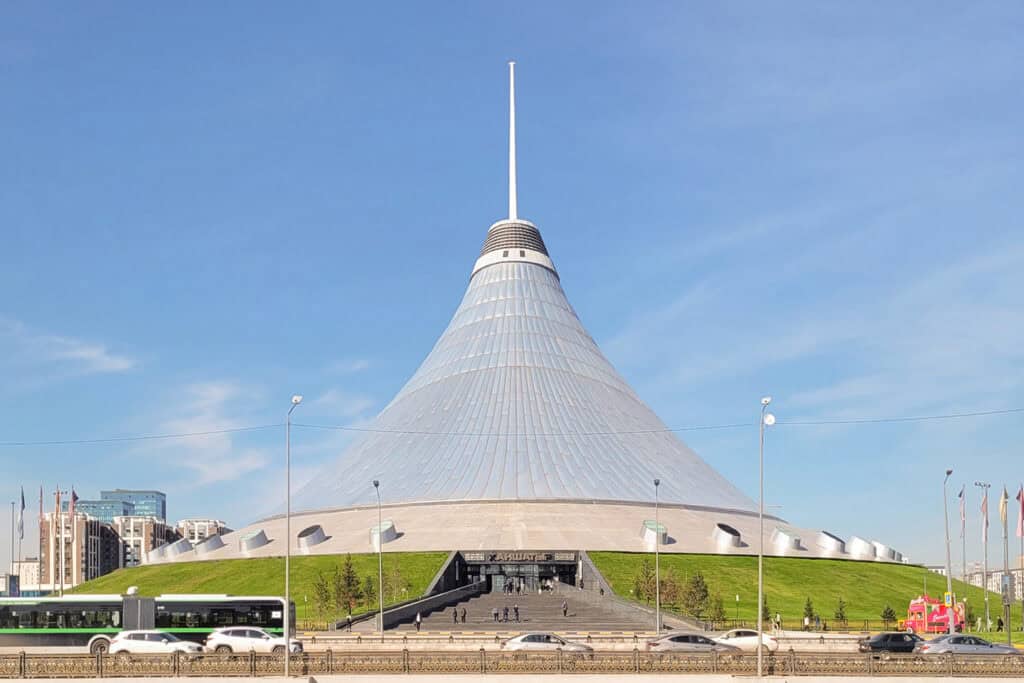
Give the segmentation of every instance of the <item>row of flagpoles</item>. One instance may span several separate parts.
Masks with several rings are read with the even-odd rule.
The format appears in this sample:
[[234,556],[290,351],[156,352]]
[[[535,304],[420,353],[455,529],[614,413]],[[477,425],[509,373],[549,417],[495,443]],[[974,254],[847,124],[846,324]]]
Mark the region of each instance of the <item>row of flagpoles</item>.
[[[980,510],[982,519],[982,527],[981,531],[983,554],[982,585],[984,590],[986,628],[991,628],[991,616],[989,604],[988,575],[988,543],[989,521],[988,494],[989,484],[975,481],[975,485],[982,489],[983,493]],[[999,513],[1003,534],[1004,556],[1003,576],[1010,576],[1008,511],[1010,497],[1005,484],[999,499]],[[1024,571],[1024,483],[1019,488],[1015,499],[1019,505],[1016,530],[1016,535],[1020,540],[1021,547],[1020,557],[1021,569]],[[958,494],[961,523],[961,536],[963,547],[963,580],[967,582],[966,529],[966,484]],[[1024,586],[1022,586],[1022,619],[1024,619]],[[1006,619],[1005,627],[1009,633],[1010,627],[1010,620]],[[1024,572],[1022,570],[1020,580],[1024,582]]]
[[[22,543],[24,539],[24,520],[26,507],[25,500],[24,487],[20,488],[20,506],[17,513],[15,530],[14,502],[12,500],[11,573],[15,575],[14,567],[15,557],[20,565],[22,558]],[[55,506],[54,523],[60,523],[60,546],[59,553],[60,595],[63,596],[64,590],[65,564],[65,526],[63,516],[61,512],[61,492],[59,486],[55,492]],[[39,514],[38,521],[40,529],[40,548],[38,554],[38,575],[37,584],[42,591],[42,542],[41,533],[44,510],[44,497],[43,486],[39,487]],[[68,517],[71,523],[71,542],[74,549],[76,531],[75,518],[75,507],[79,497],[72,486],[68,507]],[[56,582],[51,574],[50,586],[55,586]],[[15,538],[17,538],[17,555],[15,555]]]

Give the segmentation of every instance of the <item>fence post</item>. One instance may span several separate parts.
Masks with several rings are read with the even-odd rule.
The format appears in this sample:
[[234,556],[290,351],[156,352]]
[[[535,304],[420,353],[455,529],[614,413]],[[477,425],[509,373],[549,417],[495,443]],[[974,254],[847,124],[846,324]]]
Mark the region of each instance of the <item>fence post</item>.
[[97,677],[100,678],[102,677],[102,653],[97,653],[95,658],[96,670]]
[[638,648],[634,647],[633,654],[634,673],[639,673],[640,671],[639,656],[639,652]]
[[333,674],[333,652],[331,648],[327,648],[326,654],[327,670],[328,674]]
[[486,669],[485,650],[481,645],[480,652],[480,670],[481,674],[486,674]]
[[712,650],[712,673],[717,673],[718,667],[718,650]]
[[172,666],[173,671],[173,675],[176,677],[180,676],[180,651],[175,651],[172,655],[173,659]]
[[950,678],[954,675],[954,654],[950,651],[947,655],[947,674]]
[[250,677],[256,677],[256,656],[254,651],[250,649],[249,656],[249,669]]
[[409,652],[407,648],[403,648],[402,663],[404,673],[410,673],[409,658]]
[[796,670],[797,668],[796,661],[797,663],[796,654],[791,644],[789,649],[788,656],[788,668],[787,675],[796,675],[797,671]]
[[559,674],[563,673],[563,655],[562,648],[558,647],[556,652],[557,666],[557,670]]
[[27,669],[26,654],[23,650],[19,654],[19,678],[27,678]]
[[874,675],[874,659],[873,654],[869,652],[865,655],[867,659],[867,668],[869,677]]

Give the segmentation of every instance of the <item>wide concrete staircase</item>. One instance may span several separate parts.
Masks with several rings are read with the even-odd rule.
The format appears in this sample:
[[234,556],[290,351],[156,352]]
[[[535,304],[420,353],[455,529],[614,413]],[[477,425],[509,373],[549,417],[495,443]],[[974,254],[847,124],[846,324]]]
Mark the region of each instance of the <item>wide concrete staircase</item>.
[[[580,632],[591,631],[624,632],[645,631],[653,628],[653,621],[642,612],[599,600],[585,600],[569,591],[562,593],[507,595],[500,593],[484,593],[448,606],[421,614],[423,632],[518,632],[539,630],[543,631]],[[414,624],[410,621],[395,628],[400,631],[416,630]],[[563,616],[561,606],[563,599],[568,603],[568,616]],[[514,605],[519,605],[519,623],[514,620]],[[458,610],[459,623],[453,623],[452,610]],[[509,611],[508,622],[503,621],[503,610],[507,606]],[[466,623],[461,623],[462,608],[466,608]],[[498,610],[499,622],[494,622],[493,611]]]

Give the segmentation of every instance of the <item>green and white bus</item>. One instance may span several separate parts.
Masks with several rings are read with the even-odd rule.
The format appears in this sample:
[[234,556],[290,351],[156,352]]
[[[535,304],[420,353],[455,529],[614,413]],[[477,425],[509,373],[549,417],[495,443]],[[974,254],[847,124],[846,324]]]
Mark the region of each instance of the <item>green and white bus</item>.
[[[0,598],[0,646],[88,646],[91,653],[105,652],[112,637],[121,630],[154,629],[170,632],[185,640],[201,642],[216,628],[243,625],[258,627],[282,635],[284,601],[281,597],[263,596],[235,596],[220,594],[176,594],[147,598],[135,596],[75,594],[62,597],[23,598]],[[290,612],[294,623],[294,602]]]

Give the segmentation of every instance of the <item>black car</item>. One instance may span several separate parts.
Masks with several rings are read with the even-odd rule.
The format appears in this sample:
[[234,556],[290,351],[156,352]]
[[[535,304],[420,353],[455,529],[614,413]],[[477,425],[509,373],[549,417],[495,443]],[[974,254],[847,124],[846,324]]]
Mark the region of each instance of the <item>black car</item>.
[[923,642],[922,638],[914,633],[902,632],[893,632],[889,633],[881,633],[859,642],[859,652],[896,653],[913,653],[917,644]]

